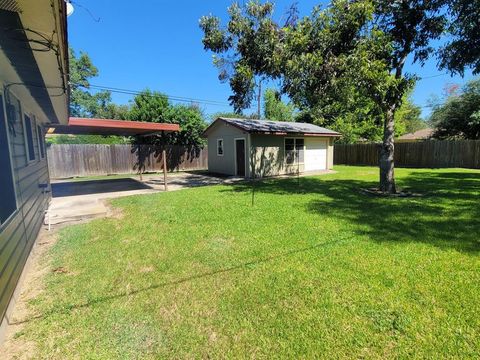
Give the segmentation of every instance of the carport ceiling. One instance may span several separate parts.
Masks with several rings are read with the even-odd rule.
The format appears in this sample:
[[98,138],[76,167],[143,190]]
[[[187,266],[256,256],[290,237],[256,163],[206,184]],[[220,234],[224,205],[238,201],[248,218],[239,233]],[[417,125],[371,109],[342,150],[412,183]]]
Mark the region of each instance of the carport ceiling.
[[84,135],[113,135],[122,136],[149,135],[165,132],[175,132],[180,130],[179,124],[157,123],[121,120],[103,119],[75,118],[70,117],[69,120],[68,125],[61,125],[57,124],[51,125],[48,131],[48,134],[61,134]]

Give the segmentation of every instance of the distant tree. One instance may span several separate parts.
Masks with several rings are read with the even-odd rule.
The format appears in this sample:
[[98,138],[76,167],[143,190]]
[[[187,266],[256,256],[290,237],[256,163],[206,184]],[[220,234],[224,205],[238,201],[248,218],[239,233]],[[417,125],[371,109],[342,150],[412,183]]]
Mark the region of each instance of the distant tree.
[[102,108],[98,110],[97,117],[99,118],[110,119],[123,120],[127,120],[129,115],[130,108],[129,105],[118,105],[114,103],[111,103],[107,104]]
[[282,101],[281,94],[280,92],[274,89],[267,89],[264,94],[264,115],[265,119],[279,121],[294,121],[294,114],[295,110],[294,106],[290,102],[286,103]]
[[480,139],[480,78],[467,83],[460,94],[455,93],[449,96],[444,103],[434,108],[430,117],[430,123],[434,125],[435,129],[433,137],[440,139],[454,139],[458,138],[465,139]]
[[165,94],[147,89],[145,89],[140,94],[136,95],[130,105],[130,109],[127,116],[129,120],[137,121],[152,122],[163,123],[167,122],[167,114],[170,106],[168,98]]
[[206,128],[206,124],[203,113],[198,106],[192,105],[177,105],[179,104],[170,106],[167,116],[168,122],[171,123],[179,124],[181,132],[168,134],[168,144],[180,145],[188,147],[199,148],[205,146],[205,140],[203,137],[203,132]]
[[204,146],[204,140],[201,135],[206,126],[203,114],[197,106],[193,105],[188,106],[184,105],[174,105],[170,104],[167,96],[159,92],[153,92],[147,89],[134,97],[129,111],[127,117],[130,120],[159,123],[172,123],[180,125],[181,132],[149,137],[144,137],[136,139],[136,143],[145,142],[158,145],[180,145],[198,148]]
[[[72,48],[69,48],[70,89],[70,115],[74,117],[121,119],[126,119],[128,111],[128,105],[117,105],[111,102],[111,95],[109,91],[100,91],[93,94],[90,89],[90,80],[98,75],[98,69],[94,65],[87,53],[80,51],[78,57]],[[58,144],[120,144],[129,143],[129,139],[124,137],[114,136],[88,135],[59,135],[47,138],[47,142]]]
[[417,131],[428,127],[428,124],[422,120],[421,115],[421,108],[413,103],[411,97],[411,93],[404,95],[401,106],[398,109],[395,114],[395,135],[400,136],[406,133],[412,133]]
[[100,91],[93,94],[89,91],[91,79],[98,76],[98,70],[93,64],[87,53],[81,51],[78,58],[73,49],[69,47],[70,92],[70,115],[76,117],[99,117],[106,108],[111,102],[111,95],[109,91]]
[[49,135],[46,139],[46,143],[51,144],[103,144],[107,145],[118,144],[130,144],[130,140],[128,137],[114,136],[88,135]]
[[220,117],[229,118],[234,118],[245,119],[249,117],[243,114],[244,113],[226,112],[218,112],[211,114],[209,117],[210,122],[212,122],[216,120],[216,119]]

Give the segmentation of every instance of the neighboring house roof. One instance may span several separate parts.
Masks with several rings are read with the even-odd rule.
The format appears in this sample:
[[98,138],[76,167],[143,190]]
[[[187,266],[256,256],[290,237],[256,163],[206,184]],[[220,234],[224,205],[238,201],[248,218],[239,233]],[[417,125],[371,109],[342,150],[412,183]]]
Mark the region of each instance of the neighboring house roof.
[[435,129],[427,128],[426,129],[422,129],[417,131],[413,133],[409,133],[401,136],[397,139],[402,140],[422,140],[427,139],[431,137]]
[[307,123],[289,122],[285,122],[265,120],[227,118],[219,117],[204,131],[204,135],[207,136],[209,131],[214,125],[220,121],[250,133],[257,133],[279,135],[291,134],[313,136],[326,136],[339,137],[341,134],[332,130]]

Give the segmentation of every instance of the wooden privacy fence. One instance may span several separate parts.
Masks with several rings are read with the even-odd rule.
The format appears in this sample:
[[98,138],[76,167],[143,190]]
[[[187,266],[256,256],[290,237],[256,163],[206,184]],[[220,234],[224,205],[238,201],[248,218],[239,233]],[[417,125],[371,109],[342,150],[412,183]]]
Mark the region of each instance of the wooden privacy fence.
[[[117,145],[69,144],[61,145],[53,144],[48,146],[47,153],[49,167],[50,179],[97,175],[121,174],[138,173],[140,168],[145,172],[162,172],[162,148],[149,146]],[[166,146],[167,167],[169,171],[188,170],[202,170],[208,168],[207,163],[208,155],[207,148],[201,149],[189,149],[179,146]]]
[[[437,168],[455,167],[472,168],[480,169],[480,140],[440,141],[434,141],[430,141],[395,143],[395,165],[400,167]],[[378,144],[335,144],[334,149],[334,164],[357,165],[367,165],[378,166],[380,145]]]

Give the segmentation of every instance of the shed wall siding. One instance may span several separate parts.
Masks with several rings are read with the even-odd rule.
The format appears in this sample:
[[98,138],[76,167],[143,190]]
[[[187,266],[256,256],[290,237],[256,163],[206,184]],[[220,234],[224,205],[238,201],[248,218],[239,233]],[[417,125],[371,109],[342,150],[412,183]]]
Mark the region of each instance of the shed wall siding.
[[328,140],[327,157],[327,169],[329,170],[333,169],[334,161],[334,138],[330,138],[326,140]]
[[[236,176],[235,161],[235,151],[234,147],[236,138],[245,138],[247,145],[248,143],[248,133],[241,130],[233,126],[228,125],[221,123],[217,123],[210,131],[208,138],[208,172]],[[217,139],[223,139],[224,146],[224,152],[223,156],[217,156]],[[246,155],[248,157],[248,149]],[[248,173],[248,166],[247,171]]]
[[[297,171],[301,173],[304,172],[304,163],[289,165],[285,163],[284,144],[285,138],[289,138],[293,137],[298,138],[302,138],[302,136],[287,136],[261,135],[251,134],[251,154],[250,171],[255,173],[255,177],[274,176],[288,174],[295,174]],[[331,169],[333,166],[333,138],[323,137],[316,137],[316,139],[321,139],[327,141],[327,169]]]
[[[26,113],[31,116],[35,155],[35,160],[29,162],[27,158],[24,128],[21,119],[17,119],[13,127],[9,132],[10,147],[6,144],[0,144],[0,151],[10,151],[15,183],[17,202],[17,210],[5,223],[0,225],[0,319],[3,318],[26,261],[43,222],[45,208],[50,197],[43,194],[39,184],[49,182],[47,163],[46,157],[42,158],[40,152],[37,139],[37,127],[38,121],[24,104],[31,99],[24,100],[20,99],[22,115]],[[7,127],[6,123],[2,121],[0,126]],[[0,83],[0,90],[4,90]],[[7,116],[6,110],[3,116]]]

